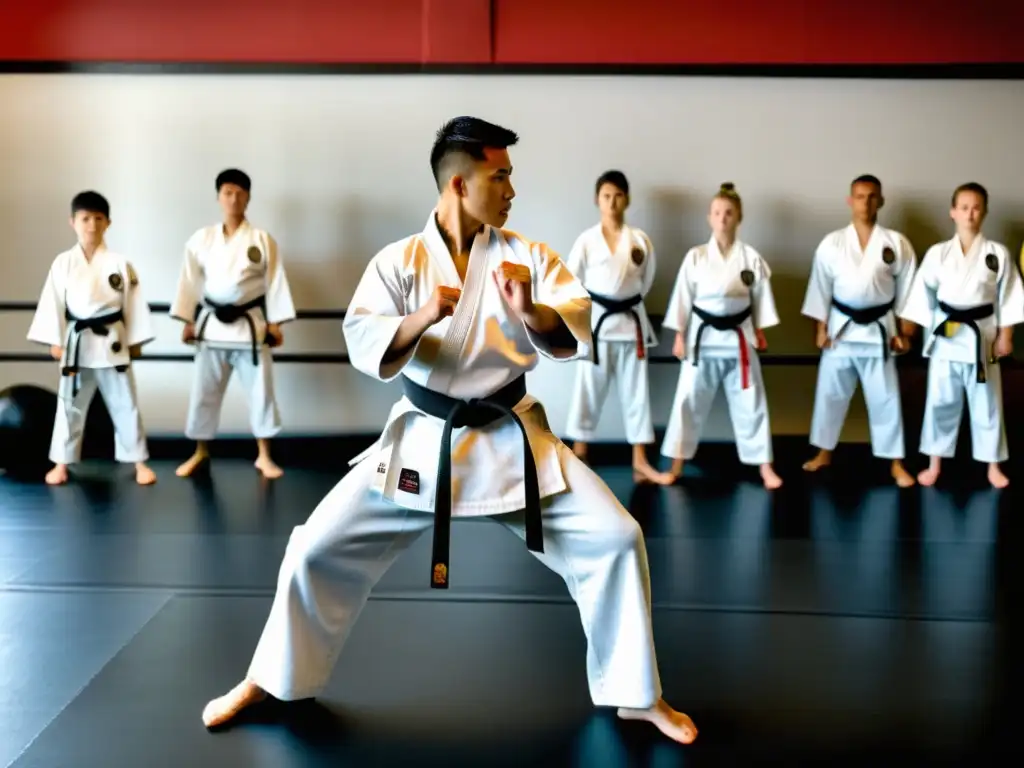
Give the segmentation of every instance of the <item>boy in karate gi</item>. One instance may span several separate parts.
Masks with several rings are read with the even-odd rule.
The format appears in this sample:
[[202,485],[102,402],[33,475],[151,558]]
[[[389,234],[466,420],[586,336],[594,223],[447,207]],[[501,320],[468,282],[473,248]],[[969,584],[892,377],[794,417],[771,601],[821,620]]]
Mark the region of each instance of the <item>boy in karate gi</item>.
[[952,197],[950,214],[957,230],[953,239],[931,246],[923,258],[901,316],[924,329],[923,353],[929,360],[927,391],[920,446],[921,452],[930,457],[929,467],[917,475],[921,485],[932,486],[939,477],[942,459],[954,457],[966,393],[974,460],[988,464],[988,480],[995,488],[1004,488],[1010,483],[998,464],[1008,458],[1003,412],[1000,359],[1011,355],[1013,327],[1024,322],[1024,285],[1007,247],[982,235],[982,225],[988,211],[988,192],[982,185],[972,182],[957,187]]
[[873,456],[891,460],[890,472],[898,487],[911,487],[915,481],[902,463],[905,456],[901,398],[895,356],[909,350],[913,324],[897,320],[906,302],[918,265],[913,247],[903,234],[879,225],[876,218],[884,203],[881,183],[875,176],[865,175],[853,180],[847,202],[853,213],[851,224],[826,236],[816,250],[802,313],[816,321],[816,345],[822,350],[809,441],[820,451],[802,467],[812,473],[830,464],[858,381],[862,386],[867,407]]
[[514,195],[508,149],[519,140],[513,132],[470,116],[447,122],[436,138],[430,162],[441,197],[421,232],[391,244],[375,255],[358,284],[343,325],[352,365],[378,381],[400,381],[405,395],[394,405],[379,441],[354,460],[351,470],[292,535],[281,568],[275,600],[244,682],[206,706],[202,717],[208,727],[219,726],[268,695],[287,701],[314,697],[324,689],[344,643],[372,589],[396,558],[433,524],[434,553],[429,573],[431,588],[447,588],[449,581],[448,533],[452,516],[490,516],[521,538],[540,561],[563,576],[579,608],[588,644],[587,669],[594,704],[619,707],[619,717],[648,720],[670,737],[688,744],[698,733],[691,720],[663,702],[653,644],[649,578],[643,537],[638,525],[601,480],[550,432],[543,406],[525,391],[525,373],[534,369],[540,356],[562,361],[587,358],[591,347],[590,296],[552,250],[504,228]]
[[634,481],[670,485],[674,478],[653,468],[646,455],[646,445],[654,442],[649,393],[647,351],[658,343],[643,302],[654,280],[656,260],[653,244],[642,230],[624,224],[625,212],[629,204],[629,183],[622,171],[605,172],[597,181],[595,194],[602,221],[577,237],[565,264],[589,293],[593,301],[593,326],[594,350],[592,358],[577,364],[577,373],[566,435],[574,441],[574,453],[585,461],[588,441],[592,439],[612,379],[616,378],[629,443],[633,446]]
[[79,461],[87,411],[97,389],[110,415],[115,432],[115,461],[134,464],[136,481],[145,486],[156,482],[156,476],[146,463],[149,455],[131,363],[154,337],[149,308],[140,288],[138,277],[128,259],[107,249],[104,237],[111,222],[109,201],[95,191],[84,191],[72,199],[70,224],[77,236],[77,246],[58,255],[51,265],[27,336],[28,340],[49,346],[52,357],[60,362],[61,372],[50,456],[55,465],[44,478],[48,484],[57,485],[68,482],[68,465]]
[[731,183],[724,183],[712,200],[708,220],[714,234],[706,244],[692,248],[682,261],[663,326],[677,331],[672,353],[683,362],[662,448],[662,455],[672,459],[670,472],[675,480],[682,475],[684,462],[694,456],[719,386],[725,390],[740,462],[759,466],[765,488],[777,489],[783,482],[772,466],[773,454],[768,407],[757,352],[768,348],[763,330],[780,323],[770,283],[771,271],[759,252],[736,237],[742,218],[742,200]]
[[282,428],[274,390],[271,347],[277,347],[284,341],[280,325],[296,318],[287,278],[275,239],[267,232],[252,226],[246,217],[251,188],[250,176],[239,170],[229,168],[218,175],[215,183],[224,223],[201,228],[189,239],[171,315],[185,323],[182,340],[196,345],[194,376],[185,434],[197,442],[195,453],[175,471],[179,477],[189,476],[210,457],[206,443],[217,433],[223,398],[232,373],[236,372],[248,399],[251,428],[259,451],[254,465],[267,479],[279,478],[284,472],[271,458],[270,441]]

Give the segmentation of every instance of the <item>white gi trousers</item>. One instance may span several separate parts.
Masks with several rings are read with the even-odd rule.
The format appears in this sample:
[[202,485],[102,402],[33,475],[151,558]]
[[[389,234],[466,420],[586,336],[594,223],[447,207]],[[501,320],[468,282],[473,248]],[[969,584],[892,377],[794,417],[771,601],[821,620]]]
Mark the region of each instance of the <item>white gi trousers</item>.
[[232,374],[236,373],[247,398],[251,431],[256,439],[271,438],[280,433],[281,421],[273,386],[273,361],[270,349],[266,345],[260,346],[257,365],[253,364],[251,349],[228,349],[211,347],[204,343],[199,345],[195,357],[193,381],[185,432],[188,439],[206,441],[214,439],[218,429],[223,399]]
[[749,385],[745,390],[742,386],[742,370],[739,358],[719,358],[702,356],[696,366],[688,358],[682,361],[678,382],[662,446],[662,456],[674,459],[690,460],[695,455],[719,386],[724,389],[740,462],[749,465],[760,465],[773,461],[773,449],[767,400],[758,356],[752,350],[749,356]]
[[654,443],[654,433],[651,413],[647,359],[638,359],[636,341],[598,342],[599,365],[587,360],[577,361],[577,372],[567,428],[567,437],[575,441],[589,442],[593,438],[612,378],[616,379],[627,440],[632,445]]
[[[405,509],[387,502],[369,490],[377,465],[374,456],[357,464],[319,504],[306,523],[293,530],[279,573],[276,596],[248,672],[248,679],[279,700],[290,701],[316,697],[326,686],[340,652],[371,591],[397,557],[433,524],[433,513]],[[639,526],[602,481],[564,445],[559,445],[559,455],[570,491],[542,500],[545,553],[530,553],[562,577],[578,607],[588,648],[586,663],[591,696],[596,706],[649,708],[662,696],[656,662],[651,617],[651,597],[646,547]],[[522,512],[492,517],[525,541],[525,529]]]
[[[123,463],[135,463],[148,460],[149,454],[141,415],[138,408],[135,382],[132,368],[122,372],[110,368],[81,368],[74,377],[61,377],[49,458],[54,464],[73,464],[80,460],[86,417],[93,398],[98,390],[111,418],[115,436],[115,461]],[[79,392],[72,398],[74,379],[78,379]]]
[[833,451],[838,444],[852,398],[859,380],[862,387],[867,410],[872,451],[875,457],[887,459],[904,459],[905,453],[901,398],[895,359],[890,355],[886,361],[879,357],[842,355],[831,349],[824,349],[820,357],[809,442],[816,448]]
[[963,399],[966,392],[969,413],[973,459],[986,463],[1004,462],[1009,457],[1003,415],[1001,370],[999,364],[987,364],[986,371],[987,383],[979,383],[976,379],[977,364],[953,361],[932,357],[929,361],[926,399],[919,452],[926,455],[947,458],[954,458],[963,408]]

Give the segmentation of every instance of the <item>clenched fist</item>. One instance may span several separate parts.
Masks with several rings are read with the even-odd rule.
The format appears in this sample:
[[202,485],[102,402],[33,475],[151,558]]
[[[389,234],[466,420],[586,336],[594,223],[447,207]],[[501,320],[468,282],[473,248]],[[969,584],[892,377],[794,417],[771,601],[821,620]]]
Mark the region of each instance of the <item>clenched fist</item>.
[[529,268],[524,265],[506,261],[501,264],[493,274],[494,281],[508,306],[521,318],[528,316],[533,310],[532,287],[532,280]]
[[438,323],[445,317],[453,315],[457,304],[461,296],[461,289],[445,286],[438,286],[424,308],[430,325]]

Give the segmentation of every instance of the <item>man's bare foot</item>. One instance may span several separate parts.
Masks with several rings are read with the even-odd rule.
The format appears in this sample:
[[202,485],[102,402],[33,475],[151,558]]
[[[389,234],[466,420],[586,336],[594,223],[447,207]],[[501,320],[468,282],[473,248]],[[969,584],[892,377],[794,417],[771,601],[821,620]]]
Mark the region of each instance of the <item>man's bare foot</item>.
[[140,462],[135,464],[136,474],[136,482],[141,485],[148,485],[156,483],[157,478],[153,470],[143,462]]
[[634,463],[633,468],[633,481],[639,483],[652,483],[660,485],[671,485],[675,482],[676,478],[671,472],[660,472],[655,469],[648,463],[638,465]]
[[204,463],[209,460],[209,455],[206,451],[198,450],[175,470],[178,477],[189,477]]
[[263,475],[266,479],[275,479],[283,476],[283,470],[268,456],[261,456],[256,459],[254,465]]
[[698,731],[692,720],[686,715],[671,708],[662,698],[655,705],[647,710],[619,708],[618,717],[625,720],[645,720],[652,723],[664,734],[675,741],[684,744],[691,744],[696,739]]
[[815,472],[822,468],[829,466],[831,463],[831,452],[822,449],[814,457],[803,464],[802,467],[806,472]]
[[575,456],[582,461],[586,462],[587,454],[587,444],[582,441],[574,441],[572,449]]
[[993,487],[999,489],[1006,488],[1009,484],[1009,479],[1002,471],[998,463],[990,463],[988,470],[988,480]]
[[895,481],[898,487],[905,488],[912,487],[915,483],[913,476],[906,470],[901,460],[893,460],[891,467],[891,475]]
[[771,464],[767,463],[760,466],[760,474],[766,489],[773,490],[781,487],[783,481],[775,471]]
[[261,702],[267,697],[266,692],[248,680],[244,680],[226,694],[209,702],[205,707],[202,714],[204,725],[208,728],[218,727],[233,719],[245,709]]
[[929,467],[929,468],[918,473],[917,478],[919,484],[927,487],[932,486],[936,483],[940,473],[939,467]]
[[59,485],[67,483],[69,479],[69,476],[67,466],[63,464],[56,464],[45,476],[45,482],[49,485]]

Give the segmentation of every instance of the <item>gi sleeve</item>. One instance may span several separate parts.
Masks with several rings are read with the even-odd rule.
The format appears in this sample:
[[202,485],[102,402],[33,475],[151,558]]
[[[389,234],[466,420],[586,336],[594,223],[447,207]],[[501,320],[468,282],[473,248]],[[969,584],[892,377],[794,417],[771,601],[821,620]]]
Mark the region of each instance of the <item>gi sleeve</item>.
[[1010,327],[1024,323],[1024,283],[1017,265],[1012,258],[1008,249],[999,247],[999,255],[1002,274],[999,281],[996,305],[996,315],[997,325],[1001,328]]
[[916,254],[912,245],[906,237],[900,237],[900,259],[898,269],[895,276],[895,302],[894,306],[896,315],[900,315],[909,298],[917,271],[917,261]]
[[27,336],[27,340],[50,346],[64,346],[66,324],[64,294],[65,288],[65,276],[58,258],[51,266],[47,274]]
[[827,242],[823,241],[816,250],[812,261],[812,265],[801,313],[805,316],[823,323],[827,323],[831,313],[831,305],[833,297],[834,276],[829,258],[831,254]]
[[691,249],[684,257],[680,265],[662,326],[685,336],[689,319],[692,313],[694,294],[693,272],[696,249]]
[[591,322],[592,300],[581,282],[554,251],[543,244],[532,244],[531,251],[534,263],[534,302],[553,308],[564,323],[568,334],[539,334],[523,322],[527,337],[539,353],[550,359],[562,361],[589,358],[593,342]]
[[267,266],[266,283],[267,281],[266,294],[267,322],[271,324],[282,324],[296,319],[296,312],[285,270],[281,259],[276,241],[272,236],[266,235]]
[[170,310],[170,316],[183,322],[190,323],[194,321],[196,313],[196,309],[202,295],[204,278],[202,267],[199,261],[195,241],[190,240],[185,249],[175,297]]
[[396,378],[413,357],[419,344],[419,339],[407,349],[399,358],[385,362],[385,356],[404,319],[405,298],[400,268],[390,249],[385,249],[374,256],[361,277],[343,320],[343,333],[352,365],[359,371],[380,381],[389,382]]
[[645,233],[641,236],[646,246],[647,256],[645,262],[641,292],[644,297],[648,295],[653,285],[656,273],[657,261],[657,257],[653,243]]
[[124,268],[126,289],[123,310],[127,341],[128,346],[139,346],[153,341],[155,337],[150,309],[142,291],[136,271],[130,262],[125,262]]
[[923,328],[931,330],[934,320],[934,313],[937,306],[937,293],[939,282],[939,249],[933,246],[926,253],[919,268],[917,269],[901,310],[897,312],[899,317]]
[[751,288],[752,310],[752,321],[756,329],[764,329],[778,325],[780,321],[771,285],[771,272],[767,263],[760,254],[754,251],[754,282]]

